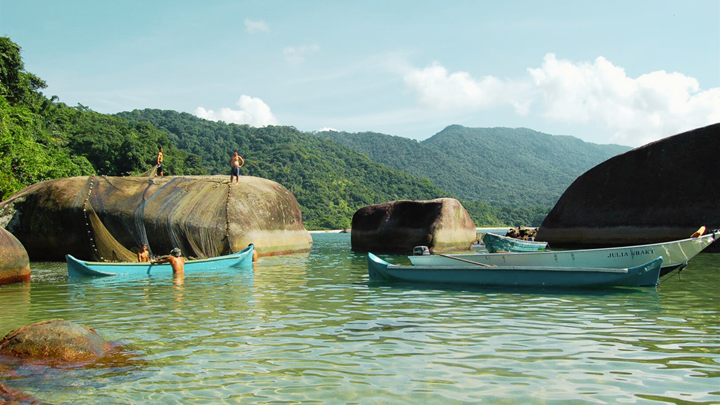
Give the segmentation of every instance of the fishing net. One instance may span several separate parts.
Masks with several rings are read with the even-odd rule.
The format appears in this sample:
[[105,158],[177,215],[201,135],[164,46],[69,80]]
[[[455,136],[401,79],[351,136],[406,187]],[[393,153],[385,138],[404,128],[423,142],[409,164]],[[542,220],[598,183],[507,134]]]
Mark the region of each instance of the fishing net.
[[[226,176],[184,177],[117,177],[94,176],[60,179],[32,186],[2,204],[13,204],[17,213],[7,228],[22,241],[31,256],[54,260],[68,253],[85,260],[124,261],[136,261],[138,248],[146,243],[152,255],[166,255],[175,247],[179,247],[187,257],[207,258],[231,253],[254,243],[259,255],[269,255],[308,251],[312,240],[302,225],[300,209],[294,196],[276,182],[249,176],[241,177],[240,184],[229,186]],[[31,231],[52,223],[53,233]]]

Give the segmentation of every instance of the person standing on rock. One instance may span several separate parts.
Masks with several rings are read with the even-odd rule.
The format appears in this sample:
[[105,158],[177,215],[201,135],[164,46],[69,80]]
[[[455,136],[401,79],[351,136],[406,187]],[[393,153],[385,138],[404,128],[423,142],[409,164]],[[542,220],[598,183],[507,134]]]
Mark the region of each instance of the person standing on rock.
[[239,155],[237,151],[235,151],[229,162],[231,168],[230,183],[231,185],[233,181],[233,177],[235,177],[237,185],[239,183],[240,169],[245,163],[244,159]]
[[157,175],[160,176],[164,176],[163,167],[163,148],[159,146],[159,151],[157,157]]

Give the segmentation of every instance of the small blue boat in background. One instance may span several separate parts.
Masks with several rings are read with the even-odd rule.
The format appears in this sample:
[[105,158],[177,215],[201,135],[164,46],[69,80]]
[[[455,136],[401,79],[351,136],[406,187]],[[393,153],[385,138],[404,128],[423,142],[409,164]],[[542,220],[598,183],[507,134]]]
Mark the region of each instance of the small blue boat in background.
[[[173,274],[172,266],[168,263],[159,264],[145,263],[134,263],[92,262],[79,260],[70,255],[66,255],[68,274],[69,278],[78,277],[96,276],[140,275]],[[252,265],[254,245],[250,244],[248,247],[234,254],[205,259],[191,260],[186,261],[184,265],[184,270],[187,275],[187,273],[233,267],[247,267]]]
[[543,251],[547,248],[548,243],[544,242],[528,241],[499,235],[492,233],[487,233],[483,236],[482,240],[489,253],[514,252],[520,252]]

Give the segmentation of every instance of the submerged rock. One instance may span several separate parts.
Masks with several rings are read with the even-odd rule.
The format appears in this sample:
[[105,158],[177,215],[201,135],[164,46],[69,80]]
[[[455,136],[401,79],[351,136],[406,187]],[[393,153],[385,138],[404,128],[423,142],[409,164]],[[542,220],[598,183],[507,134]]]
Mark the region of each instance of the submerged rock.
[[277,182],[250,176],[240,176],[240,184],[229,186],[227,176],[147,177],[120,177],[91,176],[59,179],[36,184],[25,189],[0,204],[0,210],[7,219],[6,228],[20,240],[33,260],[64,260],[66,253],[85,260],[136,261],[136,249],[146,242],[152,254],[165,255],[174,247],[180,247],[185,256],[206,258],[238,251],[253,243],[260,256],[310,251],[312,240],[310,234],[303,227],[300,208],[294,196]]
[[99,336],[96,331],[88,327],[60,319],[40,322],[19,328],[8,333],[0,342],[0,355],[9,356],[16,358],[28,360],[42,360],[50,362],[83,362],[97,359],[105,355],[113,346]]
[[0,404],[17,405],[48,405],[47,403],[39,401],[30,395],[15,389],[5,387],[4,385],[0,383]]
[[720,145],[720,124],[714,124],[660,140],[635,149],[607,160],[583,174],[568,188],[543,222],[537,236],[538,240],[549,242],[553,247],[593,247],[653,243],[688,238],[701,226],[705,225],[708,230],[720,228],[720,212],[717,207],[717,202],[720,197],[720,161],[717,156]]
[[28,255],[22,244],[11,234],[4,229],[0,227],[0,285],[19,282],[29,282],[31,278],[31,273]]
[[470,216],[458,200],[449,197],[426,201],[396,201],[363,207],[354,214],[352,221],[351,243],[353,251],[365,251],[408,254],[412,252],[413,247],[421,245],[428,246],[431,251],[438,252],[463,249],[468,249],[476,238],[475,226]]

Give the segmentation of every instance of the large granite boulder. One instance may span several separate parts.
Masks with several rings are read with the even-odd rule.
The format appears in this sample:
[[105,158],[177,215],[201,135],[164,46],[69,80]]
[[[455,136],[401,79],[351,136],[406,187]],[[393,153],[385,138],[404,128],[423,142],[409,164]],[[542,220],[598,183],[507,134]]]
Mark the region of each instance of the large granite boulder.
[[29,282],[31,277],[28,254],[22,244],[11,234],[4,229],[0,227],[0,285],[18,282]]
[[538,240],[547,241],[552,247],[595,247],[651,243],[688,238],[702,225],[710,229],[720,228],[720,210],[717,203],[720,199],[720,160],[717,155],[720,150],[720,124],[714,124],[657,141],[614,157],[596,166],[581,176],[568,188],[543,222],[537,236]]
[[32,260],[63,260],[66,253],[87,260],[136,261],[135,250],[146,242],[152,254],[167,254],[174,247],[180,247],[186,256],[206,258],[238,251],[253,243],[260,256],[310,251],[312,239],[303,226],[300,208],[294,196],[278,183],[257,177],[240,176],[240,184],[229,186],[227,176],[147,177],[118,177],[92,176],[59,179],[36,184],[25,189],[0,204],[0,227],[4,227],[21,241]]
[[45,362],[56,363],[85,362],[98,359],[113,349],[113,345],[98,335],[96,331],[85,326],[59,319],[40,322],[19,328],[8,333],[0,342],[0,355],[26,360],[41,360]]
[[438,252],[468,249],[476,238],[475,226],[470,216],[458,200],[449,197],[426,201],[396,201],[363,207],[354,214],[352,221],[351,243],[353,251],[366,251],[404,254],[411,253],[414,246],[427,245],[431,251]]

